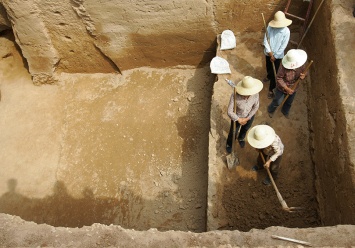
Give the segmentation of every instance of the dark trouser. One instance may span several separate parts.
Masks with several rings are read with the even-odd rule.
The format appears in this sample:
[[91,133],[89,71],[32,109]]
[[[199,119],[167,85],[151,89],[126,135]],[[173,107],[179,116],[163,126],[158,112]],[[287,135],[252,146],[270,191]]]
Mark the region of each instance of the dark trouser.
[[[270,79],[269,90],[269,91],[273,91],[274,88],[275,90],[276,84],[276,80],[274,74],[272,63],[269,56],[265,55],[266,62],[267,78]],[[276,73],[276,75],[279,68],[281,61],[281,59],[276,59],[274,62]]]
[[[267,109],[269,113],[273,113],[287,95],[278,89],[276,87],[275,91],[275,95],[272,102],[269,105]],[[289,95],[287,99],[283,105],[281,111],[284,115],[288,115],[293,101],[296,95],[296,92],[295,92],[291,95]]]
[[[242,127],[237,121],[236,124],[236,128],[235,135],[237,136],[234,138],[240,140],[238,141],[243,141],[245,138],[247,132],[251,126],[253,122],[254,118],[254,116],[244,125],[242,125]],[[233,136],[233,121],[231,120],[230,130],[228,135],[227,142],[227,146],[232,146]],[[240,128],[239,136],[237,138],[239,127],[241,126],[241,130]]]
[[[280,168],[280,164],[282,159],[282,155],[275,160],[275,161],[270,163],[270,165],[269,169],[272,176],[275,181],[278,177],[279,170]],[[263,167],[264,163],[261,157],[260,152],[257,159],[257,164],[260,169],[265,168]],[[264,153],[263,154],[266,162],[269,158]]]

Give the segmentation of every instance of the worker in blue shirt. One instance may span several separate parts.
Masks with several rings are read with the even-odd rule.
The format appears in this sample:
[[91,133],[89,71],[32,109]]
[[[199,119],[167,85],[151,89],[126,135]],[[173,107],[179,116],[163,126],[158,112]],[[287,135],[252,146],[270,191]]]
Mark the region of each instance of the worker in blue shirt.
[[286,18],[284,13],[281,11],[277,11],[274,16],[273,20],[269,22],[267,29],[267,34],[265,33],[263,45],[264,45],[264,52],[266,60],[266,64],[267,76],[263,81],[264,83],[270,80],[268,96],[269,100],[274,97],[273,89],[274,90],[276,86],[276,80],[274,74],[272,63],[274,63],[276,72],[276,75],[281,61],[284,56],[284,52],[288,44],[290,37],[290,31],[288,27],[292,22],[292,20]]

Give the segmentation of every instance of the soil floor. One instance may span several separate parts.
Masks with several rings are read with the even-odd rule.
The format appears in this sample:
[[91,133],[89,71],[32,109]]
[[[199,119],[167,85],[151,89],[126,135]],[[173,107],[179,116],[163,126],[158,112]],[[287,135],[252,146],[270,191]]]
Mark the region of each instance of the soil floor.
[[[2,37],[1,42],[7,51],[0,61],[2,98],[0,112],[3,117],[1,123],[1,160],[3,164],[0,175],[0,212],[19,216],[25,220],[57,226],[72,227],[88,226],[94,223],[115,224],[138,230],[146,230],[152,227],[162,230],[176,230],[202,232],[206,230],[208,142],[210,107],[214,77],[207,66],[196,70],[192,68],[160,69],[142,68],[126,72],[122,75],[84,74],[60,74],[58,85],[34,86],[22,60],[14,45],[11,37]],[[276,225],[291,227],[319,226],[313,171],[308,149],[307,111],[305,87],[299,92],[289,120],[277,114],[272,120],[265,114],[267,83],[261,93],[261,106],[253,125],[268,121],[280,136],[286,146],[280,178],[277,182],[281,193],[289,206],[302,206],[304,211],[291,214],[282,211],[272,187],[264,187],[260,182],[265,176],[264,172],[257,174],[250,171],[257,156],[248,145],[242,150],[237,148],[242,164],[233,172],[226,170],[225,138],[230,127],[226,109],[231,91],[225,83],[217,82],[222,88],[221,106],[217,132],[221,134],[218,146],[219,167],[223,169],[220,209],[225,211],[218,220],[218,229],[235,229],[244,231]],[[241,79],[243,74],[262,79],[265,74],[263,70],[262,51],[255,37],[243,37],[239,42],[238,55],[226,52],[227,59],[232,66],[234,79]]]
[[[218,51],[218,56],[226,59],[229,63],[232,74],[219,75],[218,80],[215,84],[213,99],[211,141],[213,139],[217,150],[216,157],[210,160],[210,165],[209,177],[216,177],[215,183],[210,179],[210,191],[209,200],[212,205],[209,210],[209,230],[222,229],[248,231],[253,228],[263,229],[270,226],[300,227],[315,227],[321,225],[317,210],[318,206],[316,193],[314,184],[315,176],[309,149],[309,135],[307,109],[307,86],[309,78],[301,82],[301,86],[297,94],[291,109],[289,119],[285,118],[278,108],[273,117],[269,117],[266,109],[271,100],[267,98],[269,82],[264,83],[264,87],[260,94],[260,108],[256,115],[253,125],[264,124],[270,125],[280,137],[285,147],[278,180],[276,182],[279,191],[289,207],[302,207],[301,211],[290,213],[283,210],[272,185],[268,186],[263,185],[262,181],[267,175],[265,170],[258,172],[250,171],[256,163],[258,152],[247,143],[244,149],[236,142],[236,153],[241,165],[230,171],[227,166],[225,146],[231,121],[227,115],[227,107],[233,90],[225,81],[226,77],[238,83],[245,76],[251,76],[260,80],[266,76],[265,67],[265,59],[261,45],[262,35],[252,34],[237,38],[237,47],[232,50]],[[290,45],[286,50],[294,48]]]
[[124,72],[124,75],[110,74],[58,74],[58,85],[34,86],[25,64],[15,46],[11,34],[0,38],[2,53],[0,61],[2,98],[0,105],[1,122],[0,145],[0,159],[2,163],[0,170],[0,212],[18,216],[27,221],[65,227],[82,227],[96,223],[120,225],[125,228],[144,230],[151,228],[202,232],[206,230],[206,212],[208,157],[208,141],[210,106],[214,77],[210,72],[208,66],[198,69],[187,67],[168,69],[141,68]]

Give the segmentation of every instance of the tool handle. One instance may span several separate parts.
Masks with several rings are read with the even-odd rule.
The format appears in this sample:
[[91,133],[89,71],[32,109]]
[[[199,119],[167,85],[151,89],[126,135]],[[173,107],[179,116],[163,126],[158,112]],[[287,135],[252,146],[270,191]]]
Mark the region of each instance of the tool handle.
[[[232,153],[234,154],[235,139],[236,129],[236,121],[233,121],[233,132],[232,147]],[[233,107],[234,113],[236,113],[237,106],[236,101],[236,96],[237,90],[236,92],[236,87],[234,87],[234,93],[233,97],[234,101],[234,109]]]
[[297,49],[299,48],[303,40],[307,33],[315,18],[315,17],[317,14],[320,8],[325,0],[322,0],[322,1],[319,5],[313,17],[312,18],[312,19],[307,27],[307,28],[302,37],[299,43],[298,44]]
[[[310,61],[310,62],[302,73],[305,74],[306,74],[313,62],[313,60]],[[292,90],[296,89],[296,88],[299,83],[301,79],[299,78],[293,86]]]
[[308,246],[312,246],[311,243],[303,241],[290,238],[279,236],[275,235],[271,235],[272,238],[277,239],[288,241],[304,245]]
[[[303,72],[305,74],[309,69],[313,62],[313,60],[311,60],[309,64],[307,66]],[[296,89],[296,88],[300,81],[300,77],[296,82],[292,88],[292,90]],[[287,95],[283,100],[281,104],[280,103],[281,108],[287,99],[288,99],[289,95]]]
[[[270,39],[268,33],[266,24],[265,19],[263,13],[261,13],[264,24],[265,32],[267,40],[268,43],[271,51],[272,53]],[[275,65],[273,61],[272,60],[272,65],[275,79],[276,81],[276,74],[277,76]]]
[[[280,193],[273,178],[269,169],[270,168],[266,168],[268,175],[276,192],[277,197],[279,201],[283,208],[288,208],[287,204],[286,203]],[[264,164],[266,163],[263,153],[260,150],[259,152]]]

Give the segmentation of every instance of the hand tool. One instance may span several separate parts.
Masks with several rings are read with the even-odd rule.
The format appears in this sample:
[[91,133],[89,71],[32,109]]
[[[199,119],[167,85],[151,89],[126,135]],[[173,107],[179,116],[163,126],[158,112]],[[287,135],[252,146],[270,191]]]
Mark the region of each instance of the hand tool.
[[[269,168],[266,168],[268,175],[276,192],[278,199],[282,206],[282,209],[285,211],[290,212],[294,212],[296,210],[303,209],[300,207],[288,207],[288,206],[282,197],[278,189],[270,172]],[[260,150],[259,152],[264,164],[266,163],[263,153]]]

